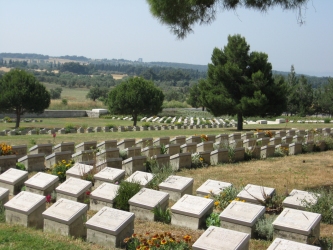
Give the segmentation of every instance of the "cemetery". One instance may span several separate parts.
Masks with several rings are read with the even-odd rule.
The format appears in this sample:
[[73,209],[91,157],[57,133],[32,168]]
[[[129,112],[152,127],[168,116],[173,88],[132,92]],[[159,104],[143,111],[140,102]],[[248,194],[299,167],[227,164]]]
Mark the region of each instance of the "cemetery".
[[[306,185],[296,186],[285,195],[272,179],[268,183],[252,182],[245,178],[241,181],[235,176],[232,180],[216,175],[205,176],[205,169],[209,168],[222,171],[227,166],[226,171],[236,171],[231,177],[243,171],[236,166],[254,162],[259,165],[280,159],[284,161],[302,156],[305,165],[314,156],[327,148],[326,144],[333,134],[330,129],[320,130],[296,130],[264,131],[207,135],[147,137],[142,139],[132,138],[113,140],[111,132],[92,128],[93,133],[107,133],[111,135],[105,141],[65,142],[58,144],[38,144],[28,150],[26,146],[14,145],[22,154],[20,158],[15,158],[15,163],[21,163],[22,170],[2,164],[0,178],[0,201],[4,207],[5,223],[38,228],[46,232],[82,238],[88,243],[111,249],[126,248],[126,242],[136,240],[138,222],[152,223],[164,223],[163,228],[171,227],[180,231],[189,233],[182,238],[182,244],[188,244],[194,249],[256,249],[255,245],[257,240],[266,240],[265,246],[257,249],[285,249],[289,246],[301,249],[317,249],[323,237],[321,227],[330,225],[327,219],[327,212],[333,219],[333,206],[323,214],[308,210],[322,199],[322,194],[305,190]],[[123,183],[130,183],[126,187],[138,185],[137,191],[127,199],[128,210],[123,210],[119,198]],[[266,238],[261,235],[258,228],[260,223],[269,223],[273,233]],[[192,171],[198,171],[202,173],[191,177]],[[333,173],[329,172],[325,178],[333,178]],[[165,233],[164,240],[174,236]],[[167,169],[171,174],[163,174]],[[150,228],[149,232],[154,232],[154,228]],[[154,167],[161,170],[154,172]],[[268,218],[274,218],[270,223]],[[221,237],[226,239],[221,243]],[[291,170],[287,175],[292,175]]]

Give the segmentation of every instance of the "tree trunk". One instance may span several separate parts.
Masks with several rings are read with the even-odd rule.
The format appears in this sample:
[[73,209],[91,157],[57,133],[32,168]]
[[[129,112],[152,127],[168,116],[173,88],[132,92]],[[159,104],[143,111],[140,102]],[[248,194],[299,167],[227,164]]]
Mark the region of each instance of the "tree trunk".
[[203,111],[205,111],[205,107],[203,105],[202,110]]
[[243,122],[242,113],[238,113],[237,116],[237,121],[238,119],[237,126],[237,130],[243,130]]
[[16,123],[15,128],[19,128],[20,122],[20,116],[21,114],[19,110],[16,110]]
[[132,114],[133,120],[133,126],[136,126],[137,124],[137,114]]

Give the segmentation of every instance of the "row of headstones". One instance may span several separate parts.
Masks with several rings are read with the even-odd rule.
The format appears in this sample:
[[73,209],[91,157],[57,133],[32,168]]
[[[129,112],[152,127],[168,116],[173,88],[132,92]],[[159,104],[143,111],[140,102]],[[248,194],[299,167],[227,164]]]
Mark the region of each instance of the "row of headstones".
[[[179,136],[170,140],[170,137],[162,137],[155,140],[151,138],[145,138],[141,139],[136,142],[135,139],[127,139],[119,141],[115,140],[104,141],[99,144],[95,141],[79,143],[76,147],[73,142],[63,143],[54,146],[51,144],[38,144],[29,149],[29,154],[26,154],[27,149],[25,145],[19,146],[13,146],[13,150],[17,152],[17,156],[12,156],[12,164],[7,164],[7,168],[1,167],[1,173],[11,167],[15,167],[17,161],[25,165],[28,171],[41,171],[51,167],[59,161],[73,159],[78,162],[89,164],[96,164],[100,169],[106,166],[127,169],[127,173],[132,173],[137,170],[144,170],[143,164],[149,157],[154,157],[159,165],[173,165],[176,170],[185,167],[190,167],[192,163],[191,153],[198,153],[204,160],[208,164],[216,165],[215,164],[229,161],[229,154],[226,146],[234,147],[234,161],[240,161],[244,160],[245,148],[250,151],[253,158],[265,158],[273,156],[276,149],[281,147],[288,148],[290,155],[298,154],[302,152],[302,143],[305,139],[306,149],[311,152],[313,148],[313,140],[307,140],[306,130],[289,130],[287,131],[278,131],[274,133],[276,137],[269,138],[265,136],[264,132],[240,134],[242,133],[211,135],[206,136],[207,141],[201,142],[201,136],[191,136],[187,138],[184,136]],[[124,151],[129,159],[123,161],[120,156],[120,151]],[[330,129],[318,130],[318,132],[330,133]],[[319,144],[324,151],[325,145],[324,140]],[[166,154],[161,154],[161,147],[165,147]],[[93,151],[97,148],[100,152]],[[74,149],[77,153],[73,154]]]
[[[144,187],[134,196],[129,200],[130,212],[121,211],[112,208],[114,198],[119,186],[108,182],[121,179],[124,174],[123,170],[108,168],[98,174],[107,181],[96,182],[97,187],[90,195],[90,208],[99,212],[86,222],[87,232],[82,219],[88,210],[88,205],[83,203],[87,191],[91,190],[91,182],[71,177],[57,187],[57,177],[43,173],[39,173],[29,179],[26,171],[11,169],[0,175],[0,197],[6,208],[6,221],[32,227],[42,228],[46,231],[56,231],[66,235],[81,237],[87,236],[88,241],[107,246],[119,246],[125,237],[131,236],[134,229],[134,218],[155,221],[152,210],[158,206],[164,209],[168,207],[169,198],[177,202],[171,207],[172,217],[171,224],[194,229],[204,228],[206,217],[213,212],[214,200],[201,197],[211,194],[217,195],[232,184],[213,180],[208,180],[197,189],[197,196],[192,195],[194,178],[175,176],[169,176],[166,180],[159,184],[159,191],[149,189]],[[217,235],[229,235],[228,240],[222,244],[239,246],[243,247],[233,249],[248,249],[249,241],[254,235],[256,222],[265,215],[265,207],[261,205],[265,198],[263,194],[273,197],[276,189],[248,184],[237,196],[238,200],[244,200],[245,202],[234,200],[220,215],[220,221],[222,229],[215,227],[209,227],[194,245],[198,247],[205,243],[209,234],[214,232],[214,236],[210,237],[212,246],[222,245],[216,241]],[[304,200],[312,203],[316,202],[317,195],[294,189],[282,204],[285,208],[273,223],[274,231],[274,238],[281,238],[306,243],[310,243],[319,238],[321,215],[304,211]],[[8,202],[9,192],[19,191],[18,189],[8,184],[8,180],[18,179],[26,185],[28,192],[20,192]],[[45,205],[45,195],[53,189],[57,191],[57,202],[46,210]],[[139,183],[144,176],[139,177],[135,172],[131,180]],[[77,168],[81,167],[78,163]]]

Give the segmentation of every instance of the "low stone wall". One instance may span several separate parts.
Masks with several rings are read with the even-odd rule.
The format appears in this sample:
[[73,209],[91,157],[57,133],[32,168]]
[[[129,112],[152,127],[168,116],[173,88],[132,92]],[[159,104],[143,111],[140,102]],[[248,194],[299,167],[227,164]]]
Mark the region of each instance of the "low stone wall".
[[[32,113],[27,113],[21,116],[21,118],[61,118],[80,117],[87,117],[87,112],[91,112],[92,111],[80,110],[45,110],[44,113],[40,114]],[[1,119],[7,116],[12,118],[16,118],[16,115],[13,113],[9,114],[0,114],[0,119]]]

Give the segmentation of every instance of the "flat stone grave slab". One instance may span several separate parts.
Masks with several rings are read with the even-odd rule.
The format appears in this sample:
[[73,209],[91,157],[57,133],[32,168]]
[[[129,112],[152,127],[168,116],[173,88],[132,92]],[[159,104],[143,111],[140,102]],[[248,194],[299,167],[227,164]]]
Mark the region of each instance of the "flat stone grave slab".
[[291,208],[301,210],[305,210],[307,204],[308,205],[312,205],[316,203],[318,198],[319,194],[317,194],[305,191],[295,189],[290,192],[289,196],[284,199],[283,204],[282,202],[283,207]]
[[165,146],[166,150],[166,153],[170,155],[174,155],[180,153],[180,148],[181,144],[169,144]]
[[141,187],[147,187],[149,183],[153,178],[154,177],[153,174],[145,172],[140,171],[136,171],[125,180],[127,182],[134,182],[140,184]]
[[224,182],[208,179],[196,190],[197,196],[199,196],[203,197],[211,194],[218,195],[225,189],[232,186],[232,184],[230,183]]
[[143,138],[139,140],[138,140],[135,145],[137,147],[144,148],[150,146],[154,145],[153,144],[153,138]]
[[122,169],[122,162],[123,162],[122,158],[108,158],[110,159],[103,160],[96,163],[96,168],[99,170],[104,169],[106,167],[114,168],[118,169]]
[[263,203],[268,196],[272,197],[275,193],[275,189],[274,188],[266,187],[250,184],[247,184],[243,189],[237,196],[240,200],[244,200],[247,202],[249,202],[255,204],[259,204],[259,205],[263,204]]
[[127,148],[129,148],[135,145],[135,139],[126,139],[122,140],[117,143],[117,147],[121,150],[123,150]]
[[178,153],[180,154],[171,155],[170,158],[170,166],[172,166],[173,170],[177,171],[178,170],[182,168],[190,168],[192,163],[191,153]]
[[35,172],[41,171],[45,171],[45,154],[43,153],[41,154],[36,154],[26,155],[17,160],[19,161],[17,162],[24,164],[27,171],[30,172],[37,171]]
[[68,179],[56,188],[57,197],[57,201],[58,200],[62,198],[72,200],[72,201],[83,202],[86,197],[86,192],[92,187],[92,183],[89,181],[87,181],[71,177]]
[[94,175],[95,183],[95,185],[93,186],[97,187],[104,183],[104,182],[109,183],[113,183],[120,182],[125,176],[125,170],[107,167],[106,167],[101,170],[101,171]]
[[75,151],[75,143],[73,142],[63,142],[59,144],[58,144],[53,147],[53,152],[58,152],[69,151],[73,154]]
[[279,238],[296,241],[301,243],[310,244],[314,242],[319,239],[320,233],[320,228],[321,214],[314,213],[305,211],[297,210],[289,208],[285,208],[279,216],[278,216],[273,223],[274,231],[273,238]]
[[94,191],[90,193],[90,210],[94,210],[97,211],[101,209],[106,206],[109,207],[113,207],[113,202],[116,196],[117,192],[119,188],[119,185],[108,183],[102,183],[101,185],[97,187]]
[[213,212],[214,200],[191,195],[185,194],[182,198],[175,203],[171,208],[172,216],[171,220],[171,224],[174,225],[185,227],[195,230],[200,228],[204,228],[206,224],[206,217]]
[[97,144],[97,148],[100,149],[105,150],[111,148],[117,148],[117,140],[109,140],[105,141],[101,141],[103,142]]
[[86,164],[90,163],[94,161],[95,161],[95,154],[94,150],[82,150],[84,151],[79,151],[76,153],[72,155],[72,159],[73,158],[75,162]]
[[220,148],[216,150],[215,150],[210,153],[210,163],[213,165],[217,165],[218,163],[222,163],[229,162],[229,154],[227,149],[224,149]]
[[220,250],[248,250],[249,248],[250,237],[248,234],[222,228],[214,226],[210,226],[197,240],[192,246],[192,250],[205,250],[209,249]]
[[87,232],[87,242],[91,242],[105,247],[107,248],[124,247],[124,239],[131,236],[134,232],[134,220],[135,216],[133,213],[115,209],[108,207],[103,208],[86,222]]
[[147,157],[145,156],[133,156],[135,157],[131,157],[123,161],[122,165],[122,169],[125,170],[126,174],[129,175],[137,171],[146,171],[146,166],[143,164],[147,161]]
[[96,155],[97,161],[100,161],[105,160],[111,158],[119,158],[120,154],[119,156],[119,149],[117,148],[106,148],[108,149],[103,149],[99,152]]
[[15,195],[19,193],[24,185],[24,183],[28,178],[28,172],[26,171],[21,170],[13,168],[11,168],[6,171],[0,175],[0,187],[2,187],[8,189],[10,195]]
[[35,145],[29,149],[29,154],[41,154],[48,155],[52,153],[52,149],[53,145],[49,143],[50,144],[39,144]]
[[4,205],[7,201],[8,203],[9,197],[9,189],[1,187],[0,188],[0,207]]
[[59,177],[55,175],[47,174],[42,172],[38,172],[33,176],[26,181],[24,183],[26,187],[26,191],[34,193],[45,196],[51,194],[59,184]]
[[155,155],[159,155],[161,152],[161,146],[157,145],[155,146],[146,147],[142,149],[141,150],[141,154],[147,156],[147,157],[151,157]]
[[95,141],[89,141],[87,142],[83,142],[75,146],[76,152],[90,150],[95,149],[97,145],[97,142]]
[[141,148],[139,147],[133,147],[135,146],[127,148],[126,148],[123,150],[126,154],[128,158],[130,157],[141,156]]
[[188,194],[192,195],[193,191],[193,186],[194,180],[193,178],[171,175],[165,180],[159,184],[159,190],[165,192],[169,194],[171,200],[176,201],[180,199],[183,195]]
[[128,203],[130,204],[130,212],[134,213],[136,218],[144,220],[154,221],[156,218],[155,219],[155,214],[153,213],[153,209],[159,207],[164,210],[167,209],[169,202],[169,194],[165,192],[150,189],[144,188],[142,188],[139,192],[130,199]]
[[86,214],[88,209],[88,205],[70,200],[61,198],[44,212],[41,217],[44,218],[44,232],[48,232],[55,233],[66,236],[82,237],[86,237],[86,229],[84,225]]
[[76,163],[72,166],[74,167],[69,168],[66,172],[66,179],[73,178],[82,179],[83,176],[87,174],[91,173],[92,169],[93,171],[93,166],[80,163]]
[[39,229],[43,228],[43,221],[42,214],[46,208],[46,201],[45,196],[32,193],[23,191],[16,195],[4,205],[5,209],[6,218],[6,222],[10,224],[14,224],[21,225],[27,227],[34,227]]
[[11,147],[13,148],[12,149],[16,154],[17,159],[18,159],[26,155],[27,155],[27,145],[15,145]]
[[70,151],[62,151],[60,152],[55,152],[51,154],[46,156],[45,159],[45,165],[47,169],[51,168],[60,161],[64,160],[67,161],[71,160],[72,156],[72,152]]
[[220,221],[221,227],[249,234],[252,238],[255,233],[255,223],[264,215],[265,211],[265,207],[263,206],[253,204],[244,202],[237,201],[233,201],[220,213]]
[[322,248],[314,246],[297,242],[289,240],[282,239],[277,237],[267,249],[268,250],[319,250]]

